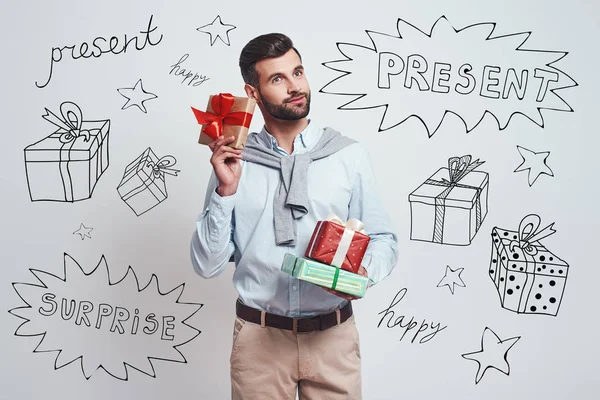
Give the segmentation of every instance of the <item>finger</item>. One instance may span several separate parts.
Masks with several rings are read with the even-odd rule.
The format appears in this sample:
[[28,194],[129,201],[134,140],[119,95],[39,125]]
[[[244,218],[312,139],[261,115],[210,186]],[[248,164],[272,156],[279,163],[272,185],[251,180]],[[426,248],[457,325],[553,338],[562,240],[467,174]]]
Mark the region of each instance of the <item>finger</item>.
[[224,144],[231,143],[236,138],[233,136],[227,136],[221,135],[211,142],[211,144],[215,145],[215,148]]
[[357,273],[362,276],[368,277],[368,273],[366,269],[361,265],[360,266],[357,272]]
[[220,162],[225,162],[223,161],[229,158],[234,158],[241,159],[241,151],[235,149],[229,148],[222,148],[214,152],[213,155],[215,157],[215,161]]
[[223,145],[219,147],[218,150],[229,151],[234,152],[240,154],[242,153],[242,150],[237,148],[226,145]]
[[218,142],[216,142],[215,146],[215,150],[224,149],[229,149],[241,152],[242,150],[228,145],[233,141],[231,140],[222,140]]
[[235,136],[234,135],[224,136],[226,135],[222,135],[218,137],[218,139],[219,141],[227,143],[232,141],[235,140]]
[[219,143],[217,143],[215,147],[215,152],[225,151],[229,151],[234,152],[241,154],[242,150],[226,145],[226,143],[217,144]]
[[235,141],[235,136],[230,136],[224,137],[226,136],[220,136],[217,140],[216,142],[217,146],[224,146],[231,143]]

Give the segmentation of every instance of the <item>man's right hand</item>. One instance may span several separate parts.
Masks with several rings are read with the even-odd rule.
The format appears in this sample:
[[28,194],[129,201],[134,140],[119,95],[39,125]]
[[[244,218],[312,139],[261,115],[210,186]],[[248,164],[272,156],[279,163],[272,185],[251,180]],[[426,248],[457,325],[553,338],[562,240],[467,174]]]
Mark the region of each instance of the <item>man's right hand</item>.
[[231,195],[235,193],[237,189],[241,175],[241,165],[240,161],[242,157],[241,154],[243,151],[227,146],[235,140],[234,136],[226,137],[222,136],[208,145],[212,152],[210,162],[215,172],[219,185],[216,190],[219,195],[223,197]]

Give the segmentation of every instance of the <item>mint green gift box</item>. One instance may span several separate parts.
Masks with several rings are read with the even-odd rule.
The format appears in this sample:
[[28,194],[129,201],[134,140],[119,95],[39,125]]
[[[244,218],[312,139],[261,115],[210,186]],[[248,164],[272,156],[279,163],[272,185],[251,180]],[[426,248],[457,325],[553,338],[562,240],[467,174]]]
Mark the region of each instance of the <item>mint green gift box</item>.
[[299,279],[355,296],[363,298],[369,281],[368,277],[363,276],[310,259],[300,257],[287,253],[284,257],[281,268],[282,271]]

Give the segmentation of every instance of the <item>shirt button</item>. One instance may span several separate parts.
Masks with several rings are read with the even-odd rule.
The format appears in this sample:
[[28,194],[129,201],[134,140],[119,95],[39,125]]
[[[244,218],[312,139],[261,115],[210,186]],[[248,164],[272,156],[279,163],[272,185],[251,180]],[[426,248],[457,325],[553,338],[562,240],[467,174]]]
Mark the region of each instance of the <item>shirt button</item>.
[[293,290],[297,290],[297,285],[293,285],[292,288]]

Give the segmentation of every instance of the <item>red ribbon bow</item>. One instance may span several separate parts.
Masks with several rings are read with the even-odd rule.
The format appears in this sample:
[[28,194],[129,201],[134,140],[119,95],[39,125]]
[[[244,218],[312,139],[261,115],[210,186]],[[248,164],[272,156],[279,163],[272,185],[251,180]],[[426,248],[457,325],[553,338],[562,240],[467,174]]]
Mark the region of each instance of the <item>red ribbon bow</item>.
[[229,93],[221,93],[212,97],[211,104],[214,113],[204,112],[191,107],[199,124],[204,125],[202,132],[213,139],[216,139],[222,135],[223,125],[231,125],[242,126],[249,128],[253,114],[244,112],[230,112],[235,100],[234,96]]

